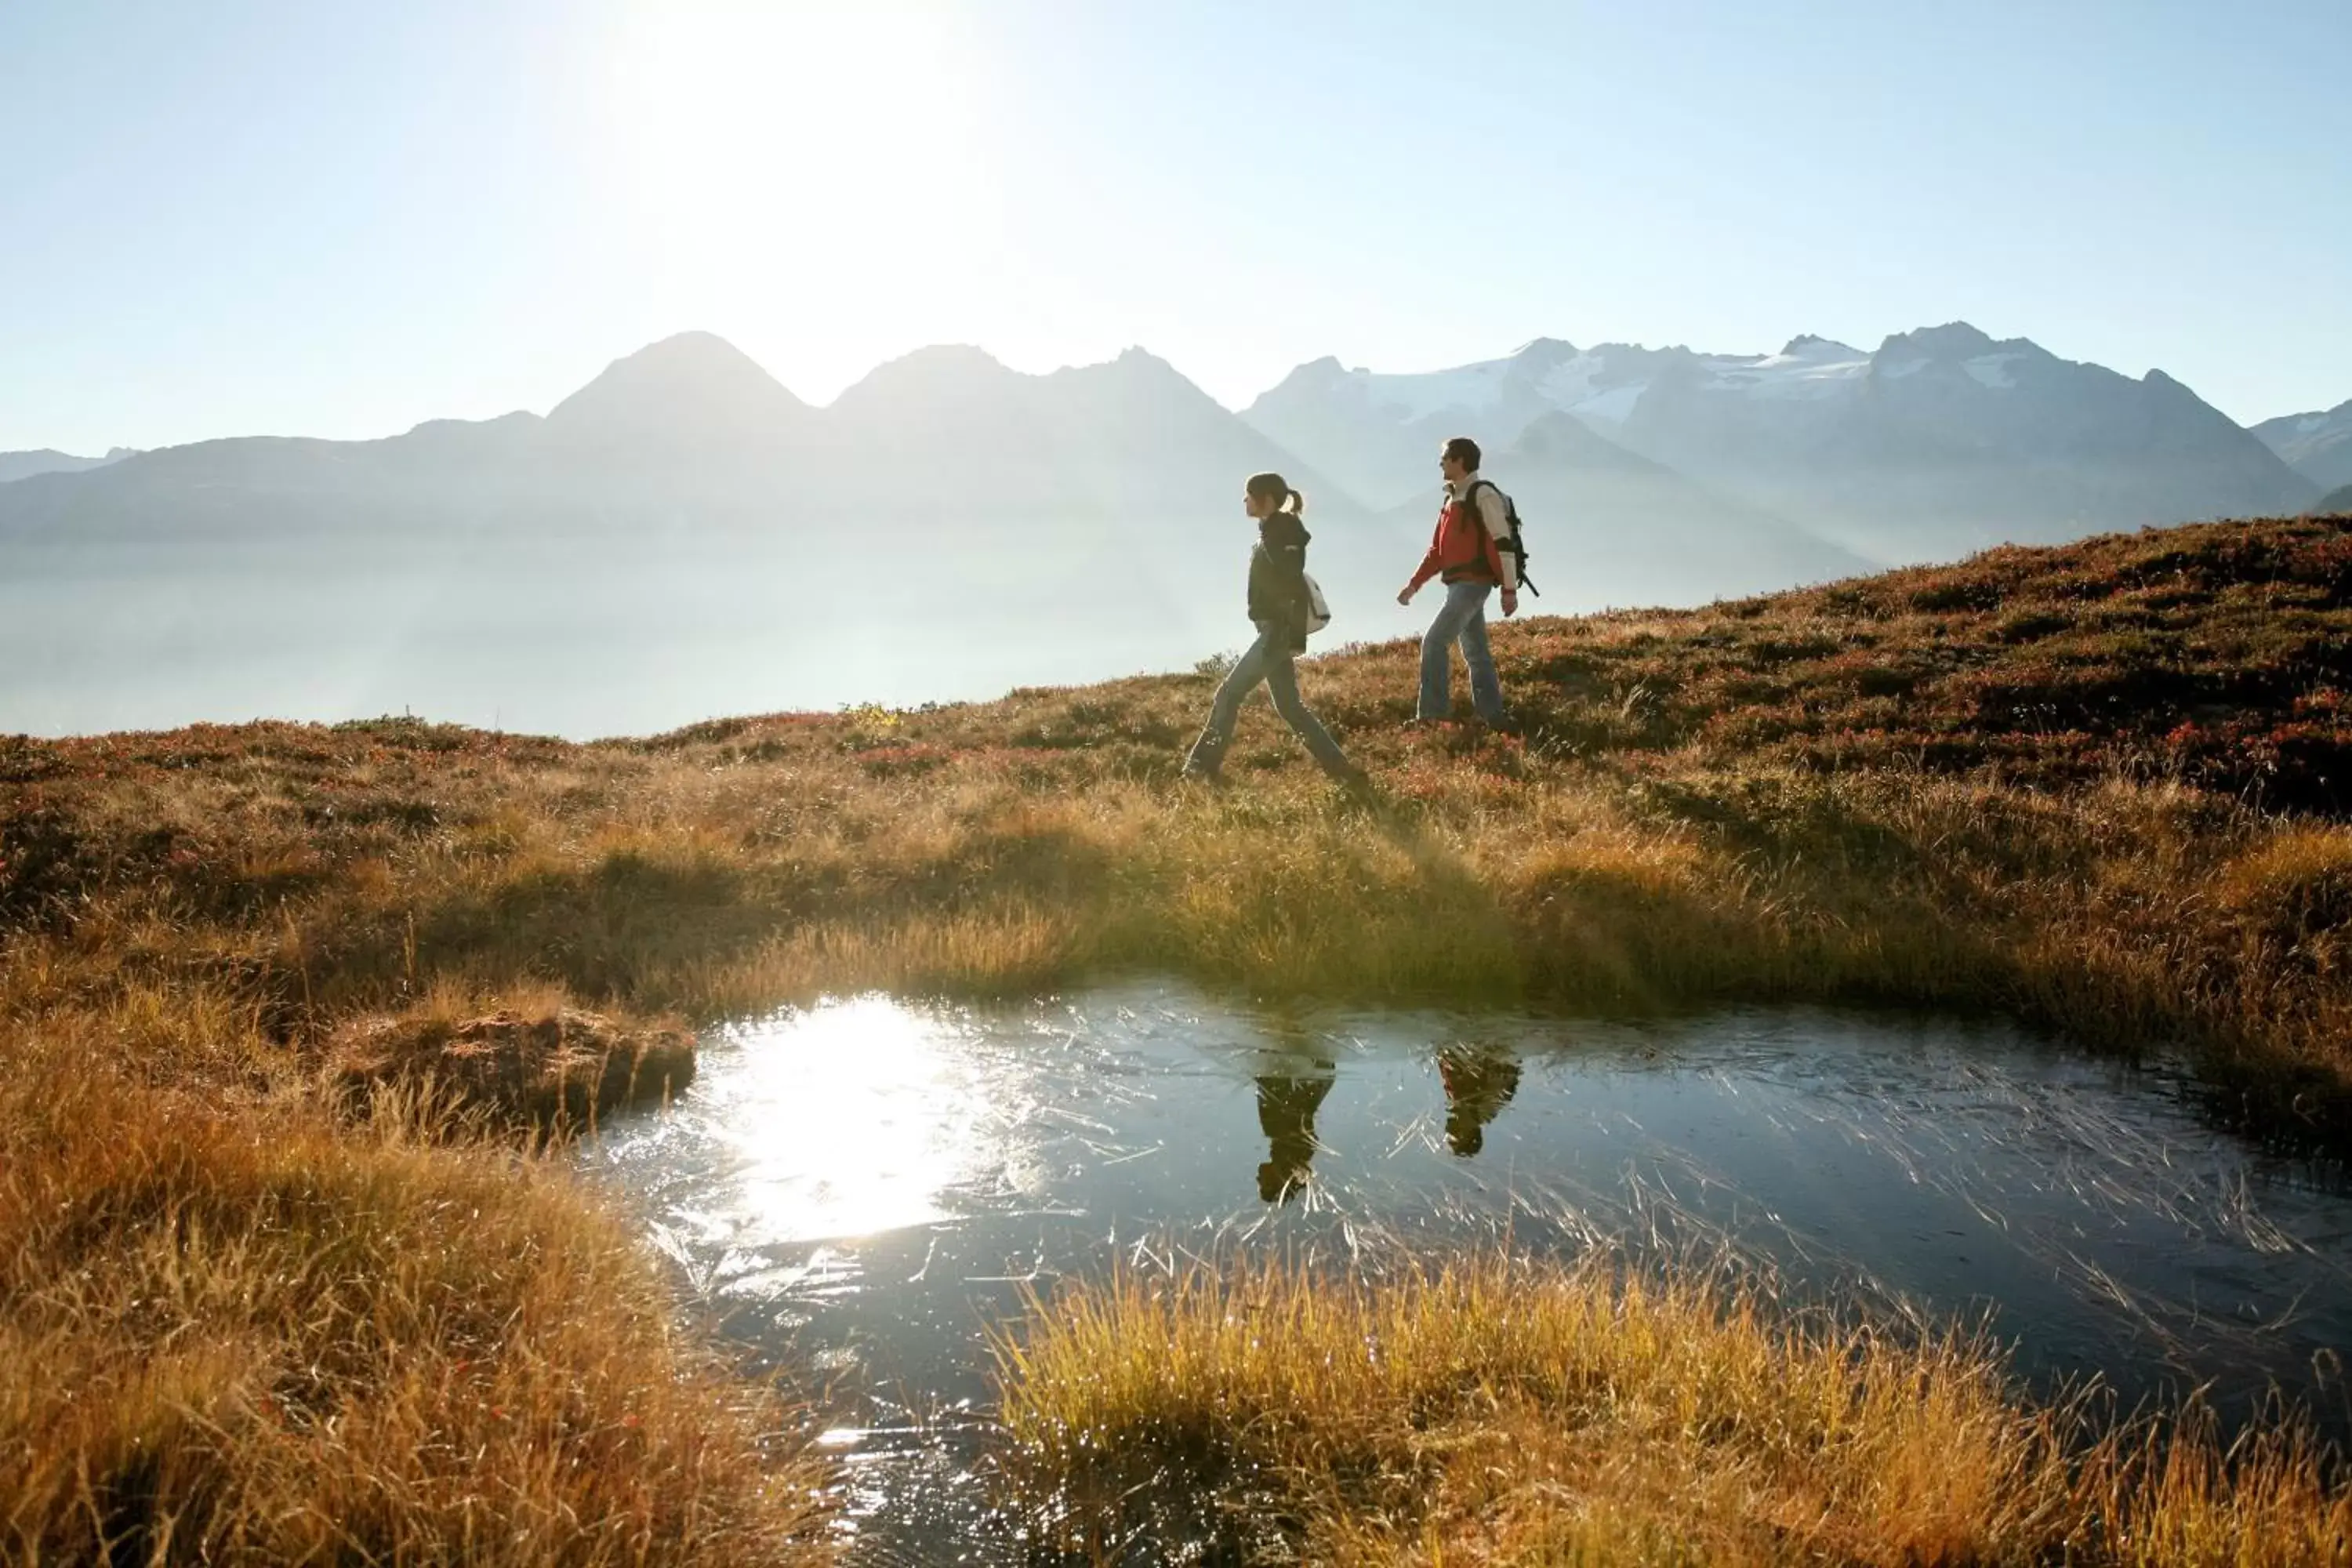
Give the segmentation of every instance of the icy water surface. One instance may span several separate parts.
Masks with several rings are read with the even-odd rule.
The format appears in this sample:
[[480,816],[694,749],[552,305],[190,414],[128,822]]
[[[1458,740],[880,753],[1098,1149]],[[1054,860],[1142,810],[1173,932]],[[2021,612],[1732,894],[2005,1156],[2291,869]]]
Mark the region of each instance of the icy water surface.
[[669,1111],[610,1123],[583,1162],[621,1186],[721,1334],[831,1379],[867,1561],[1016,1561],[1009,1526],[992,1525],[972,1461],[990,1387],[986,1331],[1064,1278],[1275,1250],[1368,1268],[1479,1245],[1563,1253],[1601,1243],[1673,1252],[1735,1247],[1801,1292],[1844,1291],[1946,1319],[1986,1316],[2037,1382],[2098,1374],[2129,1401],[2206,1384],[2226,1415],[2278,1384],[2340,1435],[2349,1424],[2337,1357],[2352,1344],[2352,1193],[2338,1172],[2269,1157],[2203,1122],[2165,1075],[2090,1060],[1996,1025],[1802,1011],[1742,1012],[1638,1026],[1530,1016],[1249,1009],[1177,987],[1137,987],[1001,1009],[941,1008],[866,997],[748,1022],[707,1037],[700,1077]]

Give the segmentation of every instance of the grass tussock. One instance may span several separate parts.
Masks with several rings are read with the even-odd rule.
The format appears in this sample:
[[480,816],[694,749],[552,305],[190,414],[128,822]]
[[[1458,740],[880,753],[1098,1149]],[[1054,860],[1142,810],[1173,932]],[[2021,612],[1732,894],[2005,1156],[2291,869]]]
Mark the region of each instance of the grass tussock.
[[1965,1334],[1923,1340],[1788,1310],[1726,1276],[1623,1273],[1602,1260],[1556,1268],[1489,1258],[1374,1285],[1308,1274],[1285,1265],[1118,1281],[1066,1290],[1001,1346],[1009,1483],[1066,1546],[1101,1561],[1179,1517],[1209,1526],[1238,1557],[1336,1563],[2115,1564],[2274,1568],[2352,1563],[2352,1492],[2332,1482],[2308,1442],[2284,1428],[2221,1451],[2198,1420],[2105,1429],[2087,1420],[2083,1400],[2053,1408],[2021,1400],[1991,1347]]
[[570,1006],[528,1012],[512,1005],[473,1016],[454,1016],[437,1007],[355,1018],[339,1028],[327,1044],[328,1072],[345,1104],[367,1105],[387,1091],[450,1096],[459,1119],[474,1115],[552,1132],[593,1126],[597,1118],[626,1105],[663,1104],[692,1080],[697,1044],[691,1032],[673,1024],[627,1025]]
[[800,1563],[822,1560],[827,1470],[806,1454],[781,1399],[730,1376],[681,1334],[671,1293],[625,1226],[588,1206],[561,1169],[524,1155],[446,1148],[415,1134],[441,1127],[446,1108],[387,1101],[359,1131],[310,1105],[235,1108],[135,1082],[104,1063],[111,1041],[91,1028],[40,1026],[11,1038],[11,1075],[0,1088],[0,1557],[11,1563]]
[[[0,745],[0,1352],[73,1374],[0,1392],[0,1542],[33,1559],[753,1560],[786,1552],[806,1507],[805,1462],[758,1435],[790,1426],[667,1340],[656,1277],[583,1194],[497,1136],[450,1139],[449,1120],[593,1078],[566,1043],[566,1010],[604,1016],[621,1037],[832,991],[1026,994],[1139,969],[1268,993],[1625,1009],[1777,1000],[1998,1008],[2116,1048],[2187,1047],[2227,1112],[2265,1133],[2352,1147],[2352,523],[2310,519],[2188,528],[2025,552],[1704,609],[1502,625],[1494,645],[1525,731],[1412,731],[1412,647],[1349,648],[1303,668],[1307,697],[1381,787],[1370,810],[1336,796],[1264,710],[1245,715],[1220,795],[1184,789],[1175,774],[1212,685],[1203,674],[1015,693],[994,704],[721,720],[649,740],[578,745],[390,719],[325,727],[275,722]],[[518,1047],[474,1080],[446,1053],[489,1040]],[[356,1122],[333,1109],[355,1070],[374,1103]]]

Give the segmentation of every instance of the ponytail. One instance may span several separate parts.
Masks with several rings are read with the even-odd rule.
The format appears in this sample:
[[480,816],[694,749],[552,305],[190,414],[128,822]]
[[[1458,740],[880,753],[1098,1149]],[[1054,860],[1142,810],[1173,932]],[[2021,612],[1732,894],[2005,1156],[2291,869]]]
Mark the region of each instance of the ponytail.
[[1303,517],[1305,507],[1304,496],[1290,486],[1279,473],[1266,471],[1252,475],[1246,484],[1247,493],[1255,500],[1270,504],[1273,510]]

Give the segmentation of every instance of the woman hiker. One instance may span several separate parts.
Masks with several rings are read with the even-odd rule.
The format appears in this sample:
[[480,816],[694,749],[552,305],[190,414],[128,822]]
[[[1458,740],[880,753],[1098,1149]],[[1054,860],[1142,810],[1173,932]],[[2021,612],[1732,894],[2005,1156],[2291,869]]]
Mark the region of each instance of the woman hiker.
[[1455,643],[1462,647],[1475,712],[1488,724],[1501,729],[1510,724],[1487,637],[1484,606],[1497,586],[1505,616],[1516,612],[1518,584],[1514,555],[1497,548],[1497,538],[1507,531],[1508,504],[1499,490],[1477,474],[1483,454],[1474,439],[1457,437],[1444,444],[1440,462],[1446,496],[1429,550],[1414,575],[1397,596],[1399,605],[1408,605],[1431,576],[1441,576],[1446,597],[1423,638],[1416,719],[1424,723],[1445,721],[1452,712],[1451,653]]
[[1262,681],[1267,687],[1276,710],[1293,728],[1328,775],[1343,785],[1360,792],[1369,784],[1363,771],[1349,763],[1329,733],[1301,701],[1293,658],[1305,649],[1310,603],[1305,574],[1306,551],[1310,536],[1302,522],[1304,498],[1276,472],[1251,475],[1245,486],[1244,512],[1260,525],[1247,579],[1247,611],[1259,634],[1219,687],[1206,724],[1190,752],[1182,773],[1187,779],[1216,781],[1243,703]]

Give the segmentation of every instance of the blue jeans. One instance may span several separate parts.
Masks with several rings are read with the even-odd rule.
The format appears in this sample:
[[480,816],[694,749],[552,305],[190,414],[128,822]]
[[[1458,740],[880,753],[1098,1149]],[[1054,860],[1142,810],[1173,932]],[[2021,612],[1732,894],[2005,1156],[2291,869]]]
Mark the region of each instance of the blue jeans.
[[1259,637],[1237,661],[1216,692],[1209,720],[1188,756],[1187,766],[1190,771],[1215,773],[1232,737],[1242,704],[1262,681],[1267,688],[1276,710],[1299,736],[1320,766],[1334,777],[1345,777],[1352,771],[1339,745],[1302,701],[1286,633],[1261,630]]
[[1463,582],[1446,586],[1446,598],[1423,638],[1416,718],[1425,721],[1447,719],[1452,712],[1450,651],[1458,641],[1468,670],[1472,700],[1478,716],[1493,725],[1506,721],[1507,714],[1487,636],[1483,607],[1493,587],[1486,583]]

